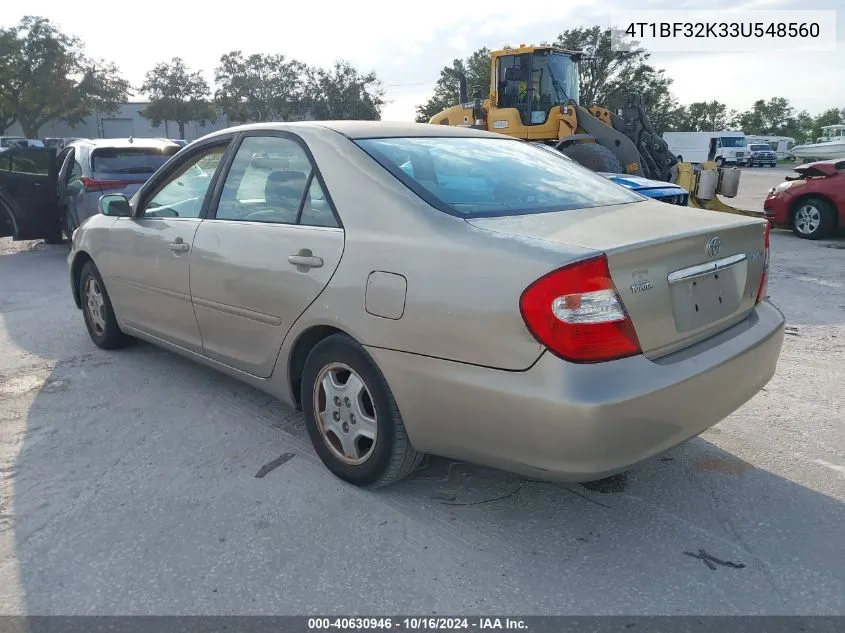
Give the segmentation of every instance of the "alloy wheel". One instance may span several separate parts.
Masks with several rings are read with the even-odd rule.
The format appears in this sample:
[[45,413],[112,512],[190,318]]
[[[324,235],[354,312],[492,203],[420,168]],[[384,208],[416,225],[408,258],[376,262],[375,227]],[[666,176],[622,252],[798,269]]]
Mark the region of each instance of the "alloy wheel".
[[87,311],[91,324],[97,334],[101,336],[104,334],[106,326],[105,309],[105,303],[103,293],[97,280],[90,276],[86,281],[85,290],[85,296]]
[[340,363],[333,363],[326,366],[320,371],[314,384],[314,412],[321,437],[334,455],[343,462],[352,465],[362,464],[372,455],[376,442],[378,430],[378,419],[370,392],[362,378],[347,365]]
[[794,219],[795,226],[798,232],[804,235],[810,235],[817,231],[822,221],[820,209],[810,204],[804,204],[796,212]]

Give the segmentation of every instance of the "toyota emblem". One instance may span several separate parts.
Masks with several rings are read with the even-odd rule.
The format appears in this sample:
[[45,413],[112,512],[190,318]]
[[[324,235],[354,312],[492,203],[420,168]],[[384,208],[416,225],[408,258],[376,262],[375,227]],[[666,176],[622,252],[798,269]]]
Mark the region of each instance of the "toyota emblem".
[[713,257],[717,256],[719,254],[721,246],[721,241],[719,237],[712,237],[706,244],[706,251],[708,256]]

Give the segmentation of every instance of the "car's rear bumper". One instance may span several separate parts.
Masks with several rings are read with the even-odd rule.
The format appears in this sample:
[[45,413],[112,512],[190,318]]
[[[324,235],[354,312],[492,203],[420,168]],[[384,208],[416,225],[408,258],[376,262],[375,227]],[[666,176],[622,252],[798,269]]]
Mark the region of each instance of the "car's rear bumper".
[[418,450],[554,480],[585,481],[612,475],[704,432],[752,398],[773,377],[782,346],[784,316],[768,302],[763,302],[745,320],[712,338],[654,362],[642,356],[592,365],[571,365],[545,352],[530,370],[519,372],[502,371],[383,349],[367,348],[384,373],[396,399],[412,442]]

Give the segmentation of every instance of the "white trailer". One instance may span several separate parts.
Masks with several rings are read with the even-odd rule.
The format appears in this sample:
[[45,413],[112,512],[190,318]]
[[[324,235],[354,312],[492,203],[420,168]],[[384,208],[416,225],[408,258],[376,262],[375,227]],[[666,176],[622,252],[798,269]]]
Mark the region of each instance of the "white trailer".
[[715,161],[719,167],[726,165],[746,165],[748,158],[747,140],[744,133],[740,131],[716,131],[712,132],[666,132],[662,135],[671,152],[677,156],[683,162],[698,164],[708,161]]

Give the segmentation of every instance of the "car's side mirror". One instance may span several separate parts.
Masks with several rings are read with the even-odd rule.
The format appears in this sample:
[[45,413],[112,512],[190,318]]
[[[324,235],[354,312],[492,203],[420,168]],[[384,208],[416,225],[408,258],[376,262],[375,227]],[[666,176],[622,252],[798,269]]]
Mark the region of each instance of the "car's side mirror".
[[131,209],[128,198],[121,194],[107,194],[100,197],[99,204],[99,211],[104,215],[111,217],[127,217],[131,215]]

